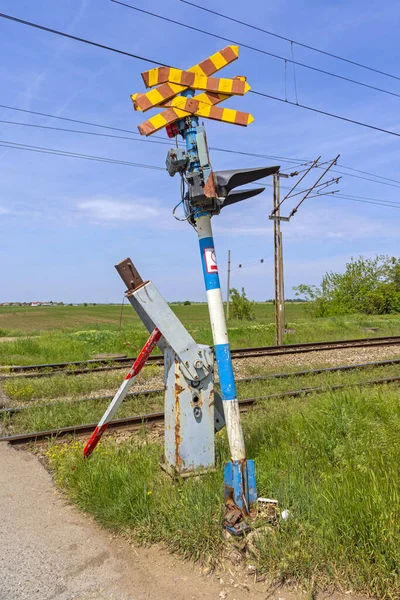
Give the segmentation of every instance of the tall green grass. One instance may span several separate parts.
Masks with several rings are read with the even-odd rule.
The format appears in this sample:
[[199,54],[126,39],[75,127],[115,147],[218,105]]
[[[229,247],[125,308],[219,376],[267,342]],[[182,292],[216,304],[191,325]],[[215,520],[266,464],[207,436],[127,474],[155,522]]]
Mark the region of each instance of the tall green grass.
[[[126,319],[119,335],[119,307],[97,306],[95,307],[58,307],[43,309],[40,313],[33,309],[20,309],[22,324],[18,318],[19,312],[13,313],[2,312],[0,307],[0,323],[6,323],[11,336],[13,331],[9,324],[15,323],[23,331],[32,332],[29,327],[35,328],[35,335],[12,342],[0,343],[0,365],[47,363],[90,359],[96,353],[122,353],[134,356],[140,349],[149,336],[130,307],[126,307]],[[284,335],[284,343],[294,343],[400,334],[400,315],[375,316],[355,315],[325,318],[314,318],[308,315],[303,305],[288,303],[286,313],[287,326],[297,333]],[[256,320],[250,322],[230,321],[228,329],[232,347],[271,345],[275,343],[273,308],[271,304],[260,303],[255,305]],[[187,307],[179,306],[172,307],[198,343],[213,344],[207,306],[201,303]],[[379,331],[373,332],[364,331],[372,327],[377,327]]]
[[[70,399],[81,396],[83,392],[104,390],[112,395],[118,388],[122,380],[121,374],[116,373],[103,373],[73,377],[60,374],[50,379],[15,379],[5,383],[2,388],[17,403],[25,400],[26,408],[9,418],[5,413],[0,413],[0,419],[11,433],[20,433],[28,431],[37,431],[98,421],[111,400],[83,400],[78,402],[60,401],[56,404],[51,404],[57,397],[68,394]],[[259,380],[237,382],[238,399],[257,397],[314,387],[325,388],[336,385],[352,385],[356,383],[381,378],[387,378],[399,375],[399,365],[395,365],[343,372],[334,372],[317,375],[309,375],[302,377],[291,377],[280,379],[270,378]],[[120,407],[116,417],[121,417],[155,411],[163,410],[163,394],[156,394],[147,396],[128,397]],[[269,404],[272,400],[260,401],[261,405]],[[33,398],[28,402],[27,393]],[[156,367],[152,366],[148,371],[154,371]],[[287,398],[286,402],[297,402]]]
[[[398,598],[400,594],[400,396],[398,388],[387,387],[383,389],[357,389],[308,397],[294,402],[278,400],[269,403],[267,410],[248,413],[243,420],[248,457],[256,459],[258,494],[277,498],[281,506],[289,509],[291,517],[273,533],[260,533],[251,560],[270,577],[321,588],[330,585],[374,595],[378,598]],[[55,446],[49,449],[49,459],[57,481],[83,510],[90,512],[106,527],[127,533],[141,541],[163,541],[174,551],[201,561],[217,560],[224,543],[221,531],[221,509],[223,501],[222,464],[230,457],[224,431],[217,435],[217,457],[220,465],[216,473],[185,481],[173,481],[159,469],[162,445],[149,443],[144,431],[141,438],[134,437],[123,444],[116,444],[110,439],[102,441],[89,461],[82,460],[82,444]]]

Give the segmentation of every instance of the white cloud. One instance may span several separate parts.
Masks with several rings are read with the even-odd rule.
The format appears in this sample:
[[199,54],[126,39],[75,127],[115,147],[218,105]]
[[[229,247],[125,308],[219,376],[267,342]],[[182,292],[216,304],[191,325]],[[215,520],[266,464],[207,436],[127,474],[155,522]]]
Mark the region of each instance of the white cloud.
[[1,207],[0,205],[0,215],[3,215],[12,214],[12,211],[4,207]]
[[82,201],[77,204],[77,208],[82,211],[88,216],[97,221],[108,222],[118,222],[122,223],[128,221],[138,221],[153,220],[160,217],[160,211],[154,204],[153,200],[144,197],[140,202],[136,200],[132,202],[126,201],[120,201],[107,198],[98,198]]

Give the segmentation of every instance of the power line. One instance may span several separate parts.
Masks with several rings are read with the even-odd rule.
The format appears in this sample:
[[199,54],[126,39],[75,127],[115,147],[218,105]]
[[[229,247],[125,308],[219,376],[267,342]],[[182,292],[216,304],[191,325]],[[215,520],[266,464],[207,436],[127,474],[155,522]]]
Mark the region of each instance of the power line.
[[294,40],[259,27],[241,20],[239,20],[229,16],[191,2],[187,0],[179,0],[186,4],[228,20],[277,38],[319,53],[356,66],[400,81],[400,77],[394,75],[369,66],[340,56],[320,49]]
[[177,25],[203,34],[212,37],[231,43],[236,44],[248,49],[268,56],[289,63],[333,77],[383,93],[398,97],[400,97],[400,94],[374,86],[322,69],[281,56],[244,43],[236,41],[221,35],[210,32],[164,16],[134,6],[123,2],[119,0],[111,0],[111,2],[118,4],[139,12]]
[[161,171],[165,171],[165,169],[157,166],[120,160],[107,157],[96,156],[67,151],[39,146],[16,143],[4,140],[0,140],[0,146],[12,149],[28,151],[39,153],[58,155],[58,156],[82,159],[113,164],[142,168]]
[[[306,110],[334,118],[363,127],[399,137],[400,133],[375,126],[318,109],[305,105],[293,102],[254,90],[250,90],[251,93],[274,100],[302,108]],[[0,17],[6,18],[26,25],[34,27],[80,41],[86,42],[99,47],[125,54],[131,57],[150,62],[154,64],[166,66],[164,63],[151,60],[105,46],[80,38],[51,29],[26,21],[0,13]],[[174,22],[173,20],[130,6],[115,0],[110,0],[126,6],[135,10],[139,10],[153,16],[169,21]],[[202,30],[198,30],[204,34],[214,36],[229,42],[233,42],[231,40]],[[190,26],[182,25],[193,29],[197,29]],[[177,22],[178,26],[183,24]],[[244,43],[242,46],[247,47]],[[259,51],[264,53],[264,51]]]
[[[142,137],[135,138],[127,136],[122,136],[110,134],[95,132],[79,130],[35,124],[5,120],[0,119],[0,123],[11,125],[15,125],[27,127],[43,129],[47,130],[58,131],[81,134],[103,137],[117,139],[129,140],[137,142],[145,142],[150,143],[153,141]],[[172,145],[165,141],[154,141],[153,143],[164,145]]]
[[295,103],[281,98],[260,92],[253,90],[249,92],[257,95],[302,108],[313,112],[348,122],[354,124],[374,130],[396,136],[396,137],[400,137],[400,133],[389,130],[368,124],[355,120],[331,113],[305,105],[299,103]]
[[[106,129],[130,133],[138,136],[138,139],[127,136],[122,136],[79,130],[57,127],[26,123],[7,120],[0,120],[0,123],[50,130],[104,137],[108,138],[147,142],[170,146],[170,143],[159,136],[151,136],[157,138],[157,140],[142,138],[139,133],[133,131],[85,121],[44,113],[22,109],[5,105],[0,105],[0,108],[4,108],[62,120],[76,123],[80,123]],[[396,188],[400,187],[400,181],[384,177],[380,175],[352,168],[340,164],[339,167],[368,175],[385,180],[386,181],[379,181],[359,175],[355,175],[334,169],[332,171],[346,176],[355,178]],[[301,159],[297,159],[285,157],[268,155],[210,146],[210,150],[228,153],[256,157],[271,160],[277,160],[292,163],[302,167]]]
[[170,66],[163,63],[157,62],[151,59],[125,51],[83,38],[71,35],[61,31],[50,28],[28,21],[2,13],[0,13],[0,17],[15,22],[64,37],[70,39],[77,41],[116,53],[157,65]]
[[[166,170],[159,166],[143,164],[106,157],[89,155],[76,152],[38,146],[17,143],[4,140],[0,140],[0,147],[17,150],[29,151],[35,153],[55,155],[66,158],[74,158],[112,164],[162,171]],[[400,208],[400,204],[393,201],[376,198],[377,199],[371,199],[367,197],[347,195],[343,194],[335,194],[336,197],[364,203],[390,207],[393,208]],[[271,184],[264,183],[267,187],[272,187]],[[253,185],[259,185],[259,183]]]
[[356,202],[375,205],[383,206],[391,208],[396,208],[400,209],[400,205],[389,203],[383,200],[382,202],[374,202],[351,197],[337,194],[335,195],[338,199],[339,198]]
[[[104,137],[148,142],[171,146],[171,143],[159,136],[154,136],[150,139],[139,137],[136,139],[126,136],[120,136],[101,134],[93,132],[56,127],[5,120],[0,120],[0,123],[52,130],[91,135],[98,135]],[[0,107],[44,116],[52,118],[65,120],[97,127],[101,127],[117,131],[125,132],[140,136],[137,132],[94,123],[61,117],[47,113],[43,113],[16,108],[4,105],[0,105]],[[300,159],[291,159],[277,156],[273,156],[242,151],[209,146],[211,150],[216,151],[243,155],[248,156],[300,164]],[[153,137],[161,141],[154,142]]]

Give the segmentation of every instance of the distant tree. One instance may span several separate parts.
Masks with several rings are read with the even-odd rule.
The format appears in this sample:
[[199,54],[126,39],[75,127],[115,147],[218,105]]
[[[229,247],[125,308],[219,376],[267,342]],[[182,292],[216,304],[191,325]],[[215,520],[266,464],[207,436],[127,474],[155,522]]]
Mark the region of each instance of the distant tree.
[[184,306],[188,306],[192,304],[191,303],[189,300],[185,300],[183,303]]
[[320,286],[302,284],[293,288],[296,292],[296,296],[300,296],[309,302],[308,308],[316,316],[330,316],[354,313],[375,314],[386,314],[400,312],[400,259],[395,257],[381,256],[370,258],[360,256],[346,264],[345,273],[328,272],[324,275]]
[[250,301],[246,296],[244,288],[241,289],[241,294],[237,289],[233,288],[230,291],[230,310],[232,318],[240,320],[254,320],[254,302]]

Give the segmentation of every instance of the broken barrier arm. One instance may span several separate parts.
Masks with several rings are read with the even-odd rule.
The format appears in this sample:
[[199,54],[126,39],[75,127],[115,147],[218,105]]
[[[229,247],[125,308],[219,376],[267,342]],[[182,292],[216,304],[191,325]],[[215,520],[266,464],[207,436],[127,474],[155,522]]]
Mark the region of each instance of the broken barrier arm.
[[162,334],[157,328],[155,328],[132,366],[99,423],[86,445],[83,451],[84,457],[87,458],[91,455],[116,412],[140,372],[144,366],[148,358],[160,339]]

